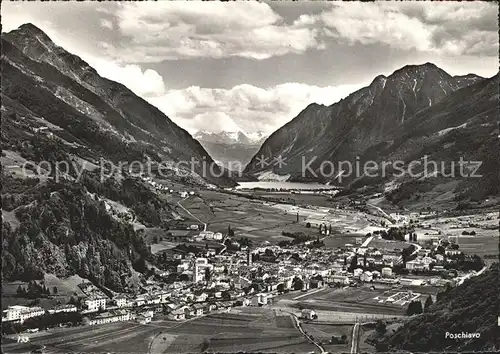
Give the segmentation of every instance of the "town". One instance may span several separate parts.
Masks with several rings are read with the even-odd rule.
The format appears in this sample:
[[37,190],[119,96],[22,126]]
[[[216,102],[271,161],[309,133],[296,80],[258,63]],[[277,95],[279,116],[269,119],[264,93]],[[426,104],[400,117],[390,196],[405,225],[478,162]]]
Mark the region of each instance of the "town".
[[[17,342],[27,342],[34,333],[56,326],[98,326],[118,322],[133,322],[144,325],[164,320],[182,323],[213,314],[230,313],[255,308],[289,314],[299,325],[311,323],[359,322],[361,317],[365,320],[396,319],[421,312],[442,293],[461,283],[468,278],[482,273],[487,267],[484,259],[478,255],[465,253],[460,247],[460,238],[483,232],[484,223],[492,223],[497,217],[494,212],[472,219],[467,216],[437,219],[436,212],[388,213],[375,209],[367,213],[366,202],[352,199],[335,204],[331,208],[274,203],[261,200],[251,202],[268,208],[276,213],[285,215],[307,232],[283,230],[277,242],[242,236],[228,224],[225,232],[213,230],[180,203],[197,197],[202,192],[174,191],[150,180],[145,180],[160,192],[175,195],[187,216],[176,227],[154,237],[153,244],[167,243],[175,246],[157,253],[157,265],[146,268],[145,275],[136,288],[120,294],[84,281],[78,284],[79,296],[72,296],[68,303],[50,307],[11,305],[3,311],[2,332]],[[357,230],[352,226],[343,229],[343,234],[349,236],[352,243],[338,243],[344,239],[339,233],[337,218],[347,215],[354,219],[362,217],[365,222],[364,226]],[[43,283],[32,282],[27,288],[19,286],[16,292],[20,295],[48,291]],[[463,231],[454,236],[443,230],[443,225]],[[319,198],[332,198],[330,192],[315,192]],[[359,301],[353,311],[348,305],[351,301]],[[318,345],[317,340],[305,334],[308,341]],[[335,246],[327,245],[333,239]]]

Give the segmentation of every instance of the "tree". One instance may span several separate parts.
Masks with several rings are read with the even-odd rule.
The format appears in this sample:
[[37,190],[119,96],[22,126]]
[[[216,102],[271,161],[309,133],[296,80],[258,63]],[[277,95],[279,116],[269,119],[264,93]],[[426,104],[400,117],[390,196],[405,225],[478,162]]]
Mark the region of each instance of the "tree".
[[26,295],[26,292],[24,288],[19,285],[16,292],[18,296],[22,296],[21,297]]
[[377,343],[375,347],[377,352],[385,353],[389,352],[389,345],[386,343],[381,342]]
[[201,352],[203,353],[203,352],[207,351],[207,350],[209,347],[210,343],[210,339],[206,338],[203,341],[201,348]]
[[210,281],[212,277],[212,271],[211,271],[207,268],[206,267],[204,276],[207,286]]
[[350,266],[349,266],[348,270],[349,272],[353,272],[357,267],[358,263],[358,257],[356,253],[351,260]]
[[311,228],[311,223],[309,222],[306,223],[306,228]]
[[53,294],[56,295],[58,294],[58,289],[55,285],[53,288]]
[[304,284],[304,283],[301,278],[295,277],[293,280],[292,285],[294,290],[301,290],[303,288]]
[[378,334],[381,335],[382,335],[386,332],[387,328],[386,323],[380,320],[379,319],[376,323],[375,329]]
[[280,293],[283,293],[285,290],[284,284],[283,283],[279,283],[277,287],[277,291]]
[[431,295],[429,295],[426,300],[425,303],[424,308],[426,312],[427,312],[429,308],[433,303],[433,301]]
[[417,300],[418,301],[413,301],[408,305],[407,314],[409,316],[416,315],[414,314],[419,314],[423,313],[422,304],[421,302]]

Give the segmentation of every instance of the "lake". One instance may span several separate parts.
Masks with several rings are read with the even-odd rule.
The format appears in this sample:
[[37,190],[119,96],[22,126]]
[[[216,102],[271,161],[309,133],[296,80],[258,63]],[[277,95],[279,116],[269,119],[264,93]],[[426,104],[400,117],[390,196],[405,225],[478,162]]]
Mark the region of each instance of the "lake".
[[336,189],[337,187],[333,185],[328,185],[317,183],[309,183],[291,182],[269,181],[259,181],[255,182],[239,182],[239,186],[236,187],[236,189],[253,189],[257,188],[266,189],[275,189],[298,190],[309,190],[332,189]]

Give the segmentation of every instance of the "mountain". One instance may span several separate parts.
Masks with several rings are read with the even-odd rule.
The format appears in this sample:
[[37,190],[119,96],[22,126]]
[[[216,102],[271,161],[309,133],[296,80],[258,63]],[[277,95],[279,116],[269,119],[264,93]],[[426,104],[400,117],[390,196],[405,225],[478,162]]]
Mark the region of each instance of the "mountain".
[[[387,178],[379,179],[363,176],[352,181],[350,187],[357,188],[378,184],[386,194],[386,198],[400,206],[421,208],[442,204],[462,204],[482,202],[490,196],[500,195],[499,185],[498,164],[500,160],[498,146],[498,131],[499,90],[500,80],[498,74],[491,78],[483,80],[453,92],[436,104],[426,109],[421,110],[400,127],[395,127],[388,140],[371,147],[360,156],[359,161],[375,161],[380,164],[384,161],[403,161],[407,173],[399,177],[393,177],[389,169]],[[413,177],[408,173],[409,163],[425,159],[438,163],[436,167],[430,165],[427,177],[423,177],[423,164],[414,168],[414,174],[420,174]],[[460,170],[460,158],[464,161],[464,174]]]
[[478,82],[482,80],[484,80],[484,78],[475,74],[469,73],[471,74],[453,76],[457,81],[457,82],[460,88],[465,87]]
[[217,143],[224,144],[231,144],[254,145],[258,145],[263,142],[267,135],[263,132],[260,131],[251,133],[244,133],[240,131],[233,132],[223,131],[219,133],[215,133],[204,131],[199,131],[193,135],[194,138],[201,142]]
[[[488,175],[488,183],[482,184],[483,192],[471,192],[472,179],[455,179],[453,184],[448,185],[446,192],[451,188],[450,198],[460,198],[455,194],[469,191],[465,198],[498,193],[491,167],[497,160],[496,138],[498,134],[496,119],[498,111],[498,75],[489,79],[482,79],[476,76],[453,77],[434,65],[429,63],[423,65],[403,67],[387,77],[377,76],[370,85],[355,92],[344,99],[330,106],[311,104],[290,122],[270,135],[245,169],[245,173],[256,175],[271,171],[283,175],[290,174],[292,180],[319,181],[331,181],[358,188],[368,185],[377,185],[382,192],[417,178],[400,179],[367,177],[364,170],[339,179],[340,162],[347,161],[355,168],[357,160],[361,168],[366,161],[385,162],[402,160],[406,169],[410,161],[422,159],[426,154],[443,161],[447,167],[461,156],[471,161],[485,161],[480,169]],[[275,157],[281,155],[286,165],[260,166],[261,157]],[[414,183],[431,184],[425,187],[431,189],[445,181],[431,182],[427,179]]]
[[[498,288],[499,270],[498,263],[495,263],[484,273],[468,280],[463,284],[444,293],[440,297],[424,314],[414,316],[401,327],[385,339],[384,346],[391,351],[399,352],[406,351],[423,353],[428,352],[498,352],[500,348],[498,340],[498,307],[500,299]],[[480,333],[479,337],[459,340],[446,338],[445,333]]]
[[[130,162],[135,160],[144,161],[149,159],[158,163],[168,161],[173,163],[193,158],[210,164],[214,162],[200,144],[187,132],[171,121],[168,117],[124,86],[102,77],[82,59],[55,45],[45,33],[32,24],[25,24],[18,29],[2,35],[3,56],[2,60],[3,76],[2,94],[16,102],[36,116],[47,121],[81,146],[85,146],[94,152],[94,160],[103,157],[115,162],[122,160]],[[233,181],[227,178],[217,178],[199,168],[194,171],[214,184],[234,185]],[[214,175],[220,173],[216,166]]]
[[257,151],[266,136],[264,132],[244,133],[240,131],[234,132],[229,132],[223,131],[219,133],[213,133],[204,131],[200,131],[193,135],[218,163],[228,169],[238,171],[243,169]]
[[[415,113],[436,103],[449,93],[459,88],[457,80],[433,64],[427,63],[423,65],[409,65],[398,70],[388,77],[381,75],[376,77],[370,85],[355,92],[338,102],[330,106],[311,104],[290,122],[271,135],[264,143],[256,156],[275,157],[281,155],[287,157],[287,165],[275,171],[285,174],[297,175],[300,171],[302,156],[311,158],[316,155],[318,163],[312,165],[317,168],[322,160],[341,160],[353,157],[370,146],[384,140],[391,129],[401,124]],[[255,157],[244,172],[252,173],[261,172]]]
[[2,179],[2,280],[23,280],[42,279],[46,272],[61,277],[77,274],[102,287],[121,291],[129,288],[131,279],[137,279],[137,272],[145,273],[148,263],[154,263],[155,259],[144,237],[151,229],[166,228],[180,220],[176,203],[138,174],[149,171],[178,190],[193,185],[205,187],[208,183],[234,187],[235,182],[227,177],[216,177],[222,170],[217,166],[213,167],[214,175],[205,172],[200,167],[184,168],[178,163],[193,158],[211,165],[216,164],[197,140],[171,121],[168,117],[124,86],[102,77],[82,59],[55,45],[45,33],[30,23],[11,32],[2,34],[2,106],[1,155]]

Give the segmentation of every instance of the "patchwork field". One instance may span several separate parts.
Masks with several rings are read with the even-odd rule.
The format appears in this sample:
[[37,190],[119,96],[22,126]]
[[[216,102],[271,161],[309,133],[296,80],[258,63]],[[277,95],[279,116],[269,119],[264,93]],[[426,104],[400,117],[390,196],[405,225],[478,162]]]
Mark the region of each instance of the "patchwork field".
[[[311,293],[294,300],[292,297],[278,297],[275,306],[280,307],[293,308],[297,313],[301,308],[313,309],[318,313],[319,321],[331,321],[338,322],[337,320],[341,318],[350,321],[355,317],[362,316],[368,318],[372,315],[376,317],[404,315],[407,306],[396,303],[387,302],[386,299],[395,294],[407,290],[398,288],[394,289],[388,286],[377,284],[375,290],[370,290],[370,286],[337,288],[324,288],[318,291],[311,291]],[[322,320],[320,314],[324,315]]]
[[[350,346],[352,334],[353,326],[349,325],[337,325],[317,323],[311,322],[313,323],[304,323],[302,326],[305,332],[312,336],[316,340],[320,342],[326,351],[330,352],[341,353],[346,352],[350,352]],[[345,335],[348,343],[342,344],[329,344],[332,337],[340,338]]]
[[249,352],[253,351],[277,353],[306,352],[317,351],[316,347],[307,341],[295,327],[289,316],[276,315],[271,309],[248,308],[233,313],[215,314],[180,323],[169,321],[154,321],[147,325],[142,325],[135,323],[119,323],[100,326],[82,327],[67,329],[56,329],[31,335],[31,344],[8,344],[3,346],[4,352],[13,353],[24,353],[33,344],[46,345],[46,353],[79,352],[165,353],[198,352],[205,350],[212,352]]

